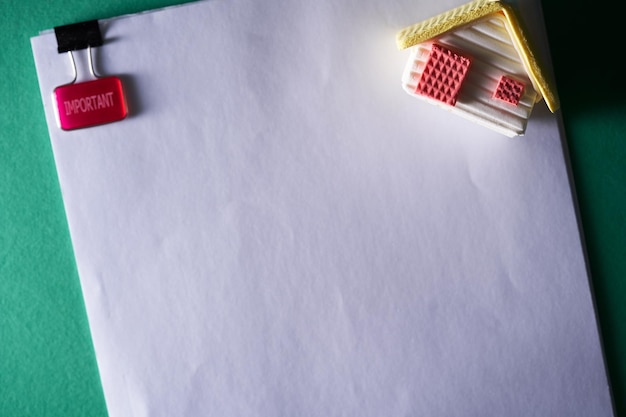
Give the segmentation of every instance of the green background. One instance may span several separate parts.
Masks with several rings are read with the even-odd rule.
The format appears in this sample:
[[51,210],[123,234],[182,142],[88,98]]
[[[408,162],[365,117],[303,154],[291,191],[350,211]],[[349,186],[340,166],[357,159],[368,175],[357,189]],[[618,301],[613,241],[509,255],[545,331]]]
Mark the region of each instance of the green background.
[[[178,0],[112,0],[105,2],[78,0],[0,0],[0,244],[0,417],[41,416],[107,416],[54,164],[30,44],[30,37],[58,25],[136,12],[185,2]],[[610,8],[619,10],[617,2],[596,2],[598,10],[591,9],[591,2],[571,0],[544,0],[543,7],[557,82],[567,140],[566,149],[570,159],[603,343],[618,416],[626,417],[626,102],[626,68],[622,66],[624,46],[616,42],[626,38],[621,31],[626,22]]]

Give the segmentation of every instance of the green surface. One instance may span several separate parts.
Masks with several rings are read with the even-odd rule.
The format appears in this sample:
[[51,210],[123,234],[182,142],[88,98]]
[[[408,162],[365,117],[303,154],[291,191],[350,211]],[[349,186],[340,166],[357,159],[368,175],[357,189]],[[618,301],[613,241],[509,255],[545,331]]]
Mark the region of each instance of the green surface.
[[[106,416],[106,412],[53,160],[29,39],[43,29],[84,20],[110,17],[185,2],[178,0],[143,0],[98,2],[80,0],[16,1],[0,0],[0,33],[2,49],[0,56],[0,267],[0,417],[41,416]],[[544,10],[562,108],[571,163],[608,367],[618,416],[626,417],[626,242],[626,94],[620,46],[615,41],[624,39],[619,14],[589,10],[589,1],[544,0]],[[602,8],[609,11],[614,2]]]
[[609,375],[613,391],[617,416],[626,417],[626,99],[625,68],[623,64],[623,47],[617,43],[623,41],[626,27],[620,4],[615,1],[595,2],[576,0],[544,0],[544,13],[562,108],[569,153],[589,266]]

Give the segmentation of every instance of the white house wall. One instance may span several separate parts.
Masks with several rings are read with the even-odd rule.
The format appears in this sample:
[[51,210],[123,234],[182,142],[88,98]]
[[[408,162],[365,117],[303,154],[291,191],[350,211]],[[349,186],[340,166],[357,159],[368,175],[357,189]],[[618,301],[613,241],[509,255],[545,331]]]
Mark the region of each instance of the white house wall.
[[[411,47],[409,60],[402,77],[403,87],[409,94],[510,136],[520,135],[524,133],[526,125],[538,96],[533,87],[510,37],[505,27],[506,22],[503,16],[495,15],[481,19],[472,24],[445,34],[437,38],[435,42],[471,59],[471,64],[458,96],[456,106],[450,106],[415,92],[423,70],[429,55],[432,42],[427,42]],[[502,74],[517,79],[525,83],[524,92],[518,104],[514,105],[492,97]]]

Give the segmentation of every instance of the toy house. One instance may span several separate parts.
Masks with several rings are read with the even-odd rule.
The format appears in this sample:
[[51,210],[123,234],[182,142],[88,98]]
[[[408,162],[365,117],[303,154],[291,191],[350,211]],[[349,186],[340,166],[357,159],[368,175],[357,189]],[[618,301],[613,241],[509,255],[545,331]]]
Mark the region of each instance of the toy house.
[[401,30],[396,37],[398,49],[410,48],[410,56],[402,77],[402,85],[405,91],[415,97],[439,106],[511,137],[524,134],[528,120],[535,104],[543,99],[552,113],[560,107],[555,90],[548,81],[511,7],[497,0],[476,0]]

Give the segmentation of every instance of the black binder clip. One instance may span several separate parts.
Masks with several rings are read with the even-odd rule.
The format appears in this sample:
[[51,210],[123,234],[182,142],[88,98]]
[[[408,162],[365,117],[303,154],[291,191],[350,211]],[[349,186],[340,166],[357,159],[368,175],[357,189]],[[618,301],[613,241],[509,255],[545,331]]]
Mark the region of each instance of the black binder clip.
[[[98,21],[93,20],[85,22],[56,27],[55,32],[59,53],[68,53],[74,70],[74,80],[68,84],[55,88],[53,95],[58,124],[63,130],[71,130],[109,123],[124,119],[127,114],[127,108],[121,80],[116,76],[99,77],[94,68],[91,48],[102,46],[103,42]],[[79,76],[73,53],[73,51],[87,49],[90,73],[85,81],[76,82]]]

